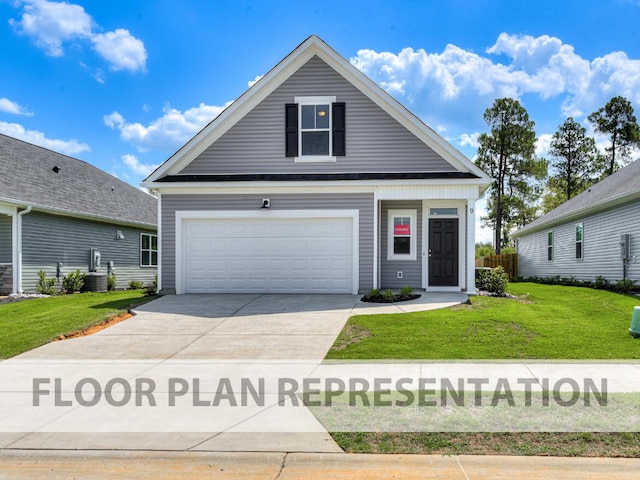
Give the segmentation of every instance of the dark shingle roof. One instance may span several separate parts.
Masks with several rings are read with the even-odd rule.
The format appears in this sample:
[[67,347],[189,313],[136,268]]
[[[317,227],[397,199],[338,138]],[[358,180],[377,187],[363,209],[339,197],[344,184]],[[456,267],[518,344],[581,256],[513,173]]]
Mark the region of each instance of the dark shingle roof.
[[540,229],[565,222],[577,217],[591,214],[640,198],[640,160],[635,161],[576,196],[514,233],[513,236],[519,236],[536,231]]
[[56,211],[72,215],[96,217],[113,222],[152,225],[157,225],[157,199],[105,172],[87,163],[8,136],[0,135],[0,200],[26,205],[31,205],[36,209]]

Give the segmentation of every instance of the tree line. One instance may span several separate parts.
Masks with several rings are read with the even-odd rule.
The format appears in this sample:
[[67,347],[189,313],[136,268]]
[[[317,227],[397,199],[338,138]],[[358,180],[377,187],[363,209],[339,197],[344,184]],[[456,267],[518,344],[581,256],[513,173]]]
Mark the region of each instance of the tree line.
[[615,96],[605,105],[587,117],[595,132],[606,136],[610,142],[603,154],[599,151],[593,138],[586,134],[587,129],[571,117],[567,118],[553,135],[548,152],[550,160],[537,156],[535,150],[536,139],[535,124],[519,101],[512,98],[497,99],[483,114],[490,131],[480,135],[476,164],[490,175],[494,181],[490,188],[487,204],[488,215],[482,218],[483,224],[493,229],[495,251],[499,255],[503,248],[510,245],[510,232],[522,227],[580,193],[595,183],[610,175],[629,162],[633,148],[640,147],[640,130],[631,104],[625,97]]

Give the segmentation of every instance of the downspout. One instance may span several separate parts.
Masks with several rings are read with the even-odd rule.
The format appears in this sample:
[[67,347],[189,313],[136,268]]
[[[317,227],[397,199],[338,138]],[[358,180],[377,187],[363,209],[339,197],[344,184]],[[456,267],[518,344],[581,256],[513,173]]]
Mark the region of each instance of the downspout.
[[22,216],[32,212],[32,206],[28,205],[26,209],[17,213],[16,232],[17,230],[16,260],[14,266],[14,290],[20,294],[24,293],[22,286]]

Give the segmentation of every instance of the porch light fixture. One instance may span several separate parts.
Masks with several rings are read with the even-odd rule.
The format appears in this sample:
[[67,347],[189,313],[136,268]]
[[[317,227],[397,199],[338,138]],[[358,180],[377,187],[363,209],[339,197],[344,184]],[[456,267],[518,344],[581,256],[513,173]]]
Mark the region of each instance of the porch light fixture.
[[116,240],[123,240],[125,238],[123,232],[119,230],[117,230],[116,235]]

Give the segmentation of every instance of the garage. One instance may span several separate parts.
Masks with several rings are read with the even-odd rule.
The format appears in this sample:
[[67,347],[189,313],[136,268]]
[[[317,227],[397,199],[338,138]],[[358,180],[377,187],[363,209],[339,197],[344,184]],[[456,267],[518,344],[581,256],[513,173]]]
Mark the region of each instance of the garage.
[[333,212],[332,217],[320,212],[286,211],[254,212],[215,212],[186,215],[179,219],[178,226],[181,237],[180,245],[177,249],[177,267],[183,279],[181,293],[357,293],[357,242],[356,213],[344,211]]

